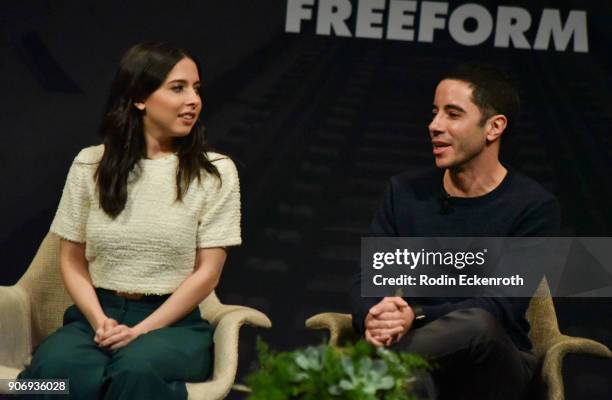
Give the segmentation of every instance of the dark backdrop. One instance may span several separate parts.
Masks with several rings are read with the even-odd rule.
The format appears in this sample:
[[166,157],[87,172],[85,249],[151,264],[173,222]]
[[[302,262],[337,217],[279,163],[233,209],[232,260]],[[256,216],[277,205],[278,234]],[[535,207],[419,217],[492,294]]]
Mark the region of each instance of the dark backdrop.
[[[459,46],[443,31],[437,31],[434,43],[403,42],[314,35],[313,22],[305,22],[301,34],[285,33],[286,1],[231,0],[204,2],[194,0],[181,2],[5,1],[0,7],[1,166],[0,285],[12,285],[28,266],[54,215],[69,165],[80,148],[101,142],[95,133],[108,87],[121,54],[131,45],[142,40],[168,40],[188,48],[204,61],[204,117],[213,146],[236,160],[242,180],[244,245],[232,252],[218,291],[223,302],[247,304],[268,313],[275,327],[269,331],[242,330],[240,376],[255,367],[254,338],[258,333],[280,350],[321,341],[320,335],[304,330],[304,319],[321,311],[349,311],[346,296],[347,278],[358,269],[359,237],[364,234],[388,178],[399,171],[429,168],[433,163],[426,129],[438,74],[457,62],[478,59],[505,65],[519,81],[523,103],[521,123],[501,146],[504,161],[535,179],[557,195],[562,205],[564,234],[580,236],[611,236],[611,172],[612,80],[609,53],[612,43],[612,7],[601,2],[523,2],[537,24],[542,8],[587,10],[590,52],[517,50],[494,48],[490,40],[477,47]],[[612,313],[610,299],[556,299],[560,327],[564,333],[589,337],[612,346]],[[570,355],[564,365],[567,399],[608,399],[611,391],[612,361]]]

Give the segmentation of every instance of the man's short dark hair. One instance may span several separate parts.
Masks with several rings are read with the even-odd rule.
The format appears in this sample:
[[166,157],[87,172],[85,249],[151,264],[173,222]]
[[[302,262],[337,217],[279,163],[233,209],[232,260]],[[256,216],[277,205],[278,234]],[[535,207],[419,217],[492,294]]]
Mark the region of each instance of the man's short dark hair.
[[502,114],[506,116],[508,122],[506,132],[517,123],[520,106],[520,101],[518,92],[513,82],[507,74],[493,65],[469,63],[471,64],[462,64],[444,75],[443,79],[450,79],[463,81],[469,84],[472,89],[472,101],[479,109],[482,116],[480,122],[481,127],[485,123],[487,119],[496,114]]

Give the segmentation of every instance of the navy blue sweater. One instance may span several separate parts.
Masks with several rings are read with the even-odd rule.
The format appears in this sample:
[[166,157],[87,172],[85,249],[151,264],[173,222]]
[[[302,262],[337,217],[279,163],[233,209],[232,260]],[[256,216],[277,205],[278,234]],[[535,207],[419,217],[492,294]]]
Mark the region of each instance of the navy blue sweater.
[[[535,181],[510,169],[502,182],[492,191],[482,196],[469,198],[448,197],[443,188],[443,171],[437,169],[414,177],[409,172],[392,177],[384,195],[383,202],[375,214],[370,229],[371,236],[421,237],[450,236],[483,236],[500,237],[557,236],[560,224],[560,211],[556,198]],[[415,329],[454,310],[477,307],[487,310],[498,319],[518,348],[527,351],[532,347],[528,337],[529,325],[524,315],[529,303],[529,298],[482,297],[478,298],[433,298],[405,299],[409,304],[421,306],[426,316],[424,320],[415,321]],[[381,298],[361,298],[360,293],[360,273],[352,281],[350,296],[354,328],[360,333],[364,334],[364,321],[370,307],[379,302]]]

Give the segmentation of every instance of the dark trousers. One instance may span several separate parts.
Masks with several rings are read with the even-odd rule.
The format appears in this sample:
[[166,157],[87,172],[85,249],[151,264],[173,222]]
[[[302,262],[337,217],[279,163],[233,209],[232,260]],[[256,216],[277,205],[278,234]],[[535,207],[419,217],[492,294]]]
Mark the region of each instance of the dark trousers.
[[[116,351],[99,348],[93,340],[95,333],[83,314],[74,305],[65,310],[63,326],[44,340],[35,352],[30,366],[20,373],[18,379],[69,378],[70,394],[69,398],[89,400],[100,399],[187,399],[186,381],[205,381],[210,374],[212,363],[212,339],[213,329],[207,321],[202,319],[197,308],[183,319],[168,327],[155,330],[140,336],[124,347]],[[137,301],[124,299],[107,290],[96,289],[99,299],[106,316],[117,320],[119,324],[133,326],[143,320],[162,304],[168,296],[147,296]],[[48,399],[56,399],[60,396],[52,395]],[[27,399],[36,398],[27,395]]]
[[421,355],[432,361],[438,368],[433,374],[440,399],[499,400],[520,400],[527,399],[529,385],[537,363],[535,356],[529,353],[518,350],[501,325],[489,312],[478,308],[473,308],[455,311],[412,331],[393,347],[399,351],[407,351]]

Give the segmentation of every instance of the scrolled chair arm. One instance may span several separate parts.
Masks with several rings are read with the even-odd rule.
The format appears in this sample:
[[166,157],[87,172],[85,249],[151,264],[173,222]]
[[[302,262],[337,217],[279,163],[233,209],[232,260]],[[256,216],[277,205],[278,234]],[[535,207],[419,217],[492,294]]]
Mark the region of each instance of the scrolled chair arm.
[[347,340],[357,339],[357,335],[352,326],[352,318],[350,314],[337,313],[333,312],[327,312],[315,315],[306,320],[306,326],[308,329],[321,330],[328,330],[330,335],[329,344],[335,346]]
[[562,366],[563,360],[566,354],[587,354],[607,358],[612,358],[612,352],[604,345],[593,340],[589,339],[564,335],[560,335],[550,346],[546,352],[542,367],[542,378],[548,389],[548,400],[564,400],[564,390],[562,372]]
[[240,328],[244,325],[256,327],[270,328],[272,324],[268,317],[261,312],[252,308],[243,306],[219,304],[215,309],[214,318],[211,318],[211,322],[216,325],[214,336],[215,350],[213,375],[209,381],[201,383],[187,383],[188,395],[189,400],[209,400],[224,398],[232,388],[238,365],[238,349]]

